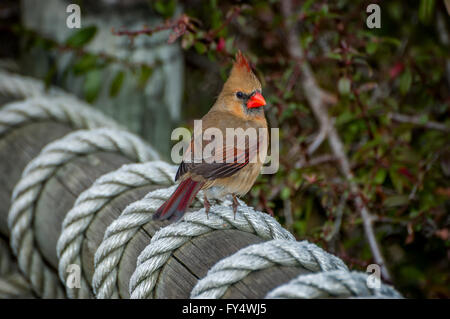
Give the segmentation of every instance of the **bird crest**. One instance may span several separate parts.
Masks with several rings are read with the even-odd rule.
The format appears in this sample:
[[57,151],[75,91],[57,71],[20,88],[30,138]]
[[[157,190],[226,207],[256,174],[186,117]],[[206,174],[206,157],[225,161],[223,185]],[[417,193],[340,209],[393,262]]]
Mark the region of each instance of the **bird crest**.
[[236,52],[235,62],[235,66],[239,68],[247,70],[247,72],[251,72],[251,68],[249,63],[247,59],[245,57],[239,49],[237,53]]

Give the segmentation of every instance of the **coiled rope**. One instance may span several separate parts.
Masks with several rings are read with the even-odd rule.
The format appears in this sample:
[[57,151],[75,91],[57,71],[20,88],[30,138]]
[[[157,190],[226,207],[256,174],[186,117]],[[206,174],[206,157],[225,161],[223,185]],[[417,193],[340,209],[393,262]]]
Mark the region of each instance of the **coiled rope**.
[[80,101],[74,98],[68,96],[60,97],[45,97],[41,96],[7,104],[0,110],[0,136],[4,135],[9,132],[12,128],[20,126],[30,122],[49,121],[66,123],[77,129],[90,129],[98,127],[113,127],[118,129],[119,125],[111,119]]
[[0,299],[7,299],[23,297],[32,297],[31,289],[27,281],[20,272],[15,261],[9,246],[1,237],[0,240]]
[[[160,161],[156,161],[140,164],[130,164],[124,165],[117,170],[104,175],[95,181],[91,187],[80,194],[75,203],[73,208],[67,214],[63,222],[62,231],[57,244],[57,252],[59,260],[59,276],[64,284],[68,276],[67,270],[69,265],[73,264],[82,265],[81,258],[81,250],[86,239],[85,234],[96,214],[102,210],[112,199],[129,190],[147,185],[172,185],[176,170],[176,167]],[[71,298],[91,298],[92,296],[90,284],[87,280],[83,272],[81,272],[81,287],[72,289],[66,286],[67,295]]]
[[0,299],[26,298],[34,298],[28,283],[26,279],[22,275],[19,271],[15,271],[0,277]]
[[283,266],[291,266],[304,268],[312,272],[327,271],[340,269],[346,271],[348,270],[346,265],[339,258],[328,253],[319,247],[306,241],[300,241],[274,240],[253,245],[243,248],[233,255],[220,261],[209,270],[206,277],[198,281],[191,293],[191,298],[221,298],[230,286],[246,277],[251,272],[268,268],[276,265]]
[[125,155],[134,161],[141,162],[160,158],[154,150],[135,135],[125,131],[102,128],[97,130],[79,131],[69,134],[63,138],[47,145],[36,158],[29,163],[23,172],[22,177],[13,191],[11,208],[8,217],[8,223],[11,233],[11,246],[18,259],[19,267],[28,277],[34,290],[39,295],[45,298],[59,298],[64,297],[64,291],[55,273],[44,261],[42,256],[35,246],[33,223],[36,202],[45,183],[59,167],[78,156],[100,151],[117,152]]
[[17,98],[26,98],[36,96],[49,95],[54,96],[67,94],[62,90],[55,87],[46,88],[45,84],[41,81],[34,78],[13,73],[0,69],[0,95]]
[[[107,229],[102,242],[96,252],[94,262],[95,268],[92,283],[93,288],[97,298],[119,298],[119,291],[117,281],[119,263],[125,251],[126,246],[134,236],[143,226],[152,221],[152,215],[170,196],[177,186],[173,186],[166,189],[160,189],[149,193],[141,200],[133,203],[127,206],[122,213]],[[221,200],[210,199],[210,201],[220,203],[225,206],[230,206],[231,202],[229,199]],[[202,190],[197,196],[197,202],[203,203]],[[173,173],[170,180],[173,184],[173,179],[176,169],[173,165]],[[240,205],[245,205],[241,200]],[[195,201],[193,207],[197,206]]]
[[130,294],[131,298],[154,298],[154,289],[161,270],[176,249],[180,247],[193,238],[217,230],[234,229],[255,234],[264,239],[282,239],[286,241],[295,241],[294,236],[285,229],[273,218],[267,214],[256,211],[252,208],[247,206],[243,207],[239,207],[235,218],[231,207],[219,206],[215,205],[210,208],[209,219],[205,218],[205,211],[204,209],[188,214],[182,222],[169,225],[159,230],[152,238],[150,243],[142,252],[138,258],[137,267],[130,280]]
[[337,270],[333,271],[302,275],[285,284],[274,289],[267,294],[265,298],[294,298],[301,299],[328,298],[350,298],[354,297],[359,298],[403,298],[393,287],[380,282],[379,287],[369,287],[368,282],[369,277],[366,273],[356,272],[354,271],[350,272]]

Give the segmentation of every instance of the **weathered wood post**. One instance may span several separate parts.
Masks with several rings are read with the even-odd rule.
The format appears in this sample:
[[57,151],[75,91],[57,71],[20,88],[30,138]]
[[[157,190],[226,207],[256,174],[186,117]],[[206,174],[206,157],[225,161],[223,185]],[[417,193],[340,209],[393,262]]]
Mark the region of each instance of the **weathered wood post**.
[[126,163],[141,162],[159,158],[153,149],[135,135],[122,130],[108,129],[99,129],[86,131],[77,131],[47,145],[25,168],[22,177],[15,187],[13,192],[11,208],[8,215],[8,224],[11,234],[11,245],[18,258],[20,268],[30,279],[33,289],[40,295],[44,297],[63,297],[64,291],[55,272],[58,264],[56,253],[56,245],[61,229],[61,223],[65,215],[69,211],[79,194],[88,187],[100,176],[107,172],[115,169]]

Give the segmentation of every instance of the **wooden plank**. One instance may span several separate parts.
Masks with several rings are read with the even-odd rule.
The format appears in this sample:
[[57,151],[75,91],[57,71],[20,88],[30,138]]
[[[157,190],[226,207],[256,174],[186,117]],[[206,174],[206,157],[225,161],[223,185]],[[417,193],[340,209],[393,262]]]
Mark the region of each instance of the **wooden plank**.
[[[220,260],[233,254],[240,249],[252,244],[264,241],[256,235],[232,229],[216,231],[194,238],[178,249],[174,253],[165,266],[161,270],[155,290],[155,298],[189,298],[192,289],[199,279],[204,277],[210,268]],[[311,273],[304,268],[274,266],[266,269],[250,273],[246,278],[230,287],[224,297],[241,299],[256,298],[263,298],[267,292],[283,283],[287,282],[300,274]],[[119,267],[118,283],[120,298],[129,298],[128,288],[130,279],[135,269],[137,258],[142,251],[149,243],[158,226],[151,222],[137,233],[127,246]]]
[[222,298],[225,299],[259,299],[264,298],[269,291],[297,277],[298,275],[311,273],[309,270],[302,268],[282,266],[274,266],[269,268],[252,272],[242,280],[230,286]]
[[[192,289],[199,278],[203,278],[207,273],[210,268],[220,260],[233,254],[242,248],[252,244],[264,241],[254,234],[244,232],[237,230],[219,230],[197,237],[196,237],[175,251],[169,263],[162,270],[155,294],[156,298],[189,298]],[[189,274],[195,278],[194,282],[181,280]],[[176,263],[180,266],[177,267],[171,266]],[[180,289],[172,289],[178,285]]]

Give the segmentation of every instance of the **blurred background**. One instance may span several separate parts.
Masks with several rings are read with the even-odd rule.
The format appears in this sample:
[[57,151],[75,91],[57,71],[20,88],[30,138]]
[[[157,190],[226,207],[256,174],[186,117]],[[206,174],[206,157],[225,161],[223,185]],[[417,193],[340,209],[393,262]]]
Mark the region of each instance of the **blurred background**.
[[[203,116],[213,104],[230,69],[234,55],[239,48],[247,55],[263,85],[263,92],[268,102],[266,113],[270,126],[280,128],[280,169],[275,175],[262,175],[244,200],[258,209],[270,213],[299,239],[307,239],[342,258],[350,268],[363,271],[374,262],[373,252],[367,242],[360,209],[353,199],[358,195],[370,212],[376,240],[391,274],[391,282],[405,297],[426,298],[450,298],[450,137],[450,0],[391,1],[290,1],[290,11],[283,10],[283,1],[115,0],[82,1],[68,0],[1,0],[0,5],[0,68],[39,78],[49,86],[61,87],[85,100],[143,137],[160,151],[163,158],[170,162],[170,150],[175,141],[169,140],[172,130],[180,126],[192,129],[194,120]],[[326,92],[326,110],[340,139],[359,193],[350,192],[349,181],[340,170],[338,157],[326,139],[320,140],[320,127],[303,87],[302,62],[309,65],[316,83]],[[81,7],[81,29],[68,29],[66,8],[71,2]],[[372,3],[379,4],[381,28],[368,28],[366,7]],[[301,59],[293,55],[290,34],[304,51]]]

